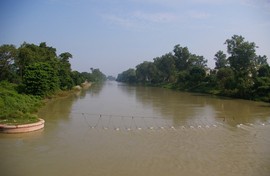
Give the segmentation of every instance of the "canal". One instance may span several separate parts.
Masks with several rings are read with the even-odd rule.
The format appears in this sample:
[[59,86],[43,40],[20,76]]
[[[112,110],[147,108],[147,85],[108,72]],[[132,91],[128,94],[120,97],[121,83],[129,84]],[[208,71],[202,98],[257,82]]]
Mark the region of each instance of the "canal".
[[100,176],[136,176],[140,175],[155,176],[177,176],[181,175],[210,176],[269,176],[270,172],[270,105],[266,103],[232,99],[199,94],[182,92],[159,88],[134,86],[113,82],[107,82],[102,85],[94,85],[88,90],[72,96],[51,101],[39,111],[39,116],[46,121],[44,130],[22,134],[0,134],[0,171],[3,176],[61,175]]

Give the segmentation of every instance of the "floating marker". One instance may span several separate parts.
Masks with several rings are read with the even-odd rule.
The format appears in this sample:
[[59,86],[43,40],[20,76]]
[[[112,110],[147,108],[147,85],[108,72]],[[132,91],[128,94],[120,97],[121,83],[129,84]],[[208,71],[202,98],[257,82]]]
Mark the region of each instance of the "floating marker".
[[139,127],[139,128],[136,129],[141,130],[143,129]]
[[195,128],[192,126],[190,126],[190,128]]
[[114,130],[118,131],[121,129],[117,128]]
[[201,128],[200,124],[198,127],[199,128]]
[[164,129],[164,127],[162,126],[159,128]]
[[153,127],[149,127],[150,130],[153,130],[155,128]]
[[263,126],[265,126],[264,122],[262,125]]
[[238,124],[237,126],[239,129],[242,125],[243,124]]

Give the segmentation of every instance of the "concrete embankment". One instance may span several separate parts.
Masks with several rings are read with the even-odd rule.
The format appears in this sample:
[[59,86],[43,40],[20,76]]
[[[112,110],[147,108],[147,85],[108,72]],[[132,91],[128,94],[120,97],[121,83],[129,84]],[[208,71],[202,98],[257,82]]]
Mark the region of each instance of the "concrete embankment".
[[39,119],[39,122],[27,124],[19,125],[12,125],[0,124],[0,132],[5,133],[22,133],[34,131],[39,130],[44,128],[45,121],[43,119]]

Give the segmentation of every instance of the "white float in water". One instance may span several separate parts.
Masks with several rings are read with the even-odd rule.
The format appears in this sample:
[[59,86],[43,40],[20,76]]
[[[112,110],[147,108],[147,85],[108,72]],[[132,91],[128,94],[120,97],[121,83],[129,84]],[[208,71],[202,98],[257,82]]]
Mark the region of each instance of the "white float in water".
[[201,128],[201,125],[198,125],[198,128]]
[[244,124],[238,124],[237,127],[239,128]]
[[195,128],[192,126],[190,126],[190,128]]

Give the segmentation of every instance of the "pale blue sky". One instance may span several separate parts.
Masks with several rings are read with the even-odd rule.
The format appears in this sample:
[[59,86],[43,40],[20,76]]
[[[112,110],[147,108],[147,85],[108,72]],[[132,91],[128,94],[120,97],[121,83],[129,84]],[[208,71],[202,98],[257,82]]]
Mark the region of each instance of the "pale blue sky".
[[50,46],[57,48],[58,54],[68,51],[74,56],[71,60],[72,68],[79,71],[89,71],[89,67],[100,68],[105,74],[117,76],[117,74],[129,68],[133,68],[138,64],[144,61],[151,61],[156,57],[172,51],[175,45],[187,46],[192,53],[199,55],[203,55],[208,61],[208,67],[214,67],[214,55],[218,50],[222,50],[226,52],[225,40],[230,38],[235,34],[244,36],[248,41],[253,42],[258,46],[257,54],[266,55],[270,59],[270,0],[0,0],[0,44],[14,44],[18,47],[24,42],[39,44],[41,42],[45,42]]

